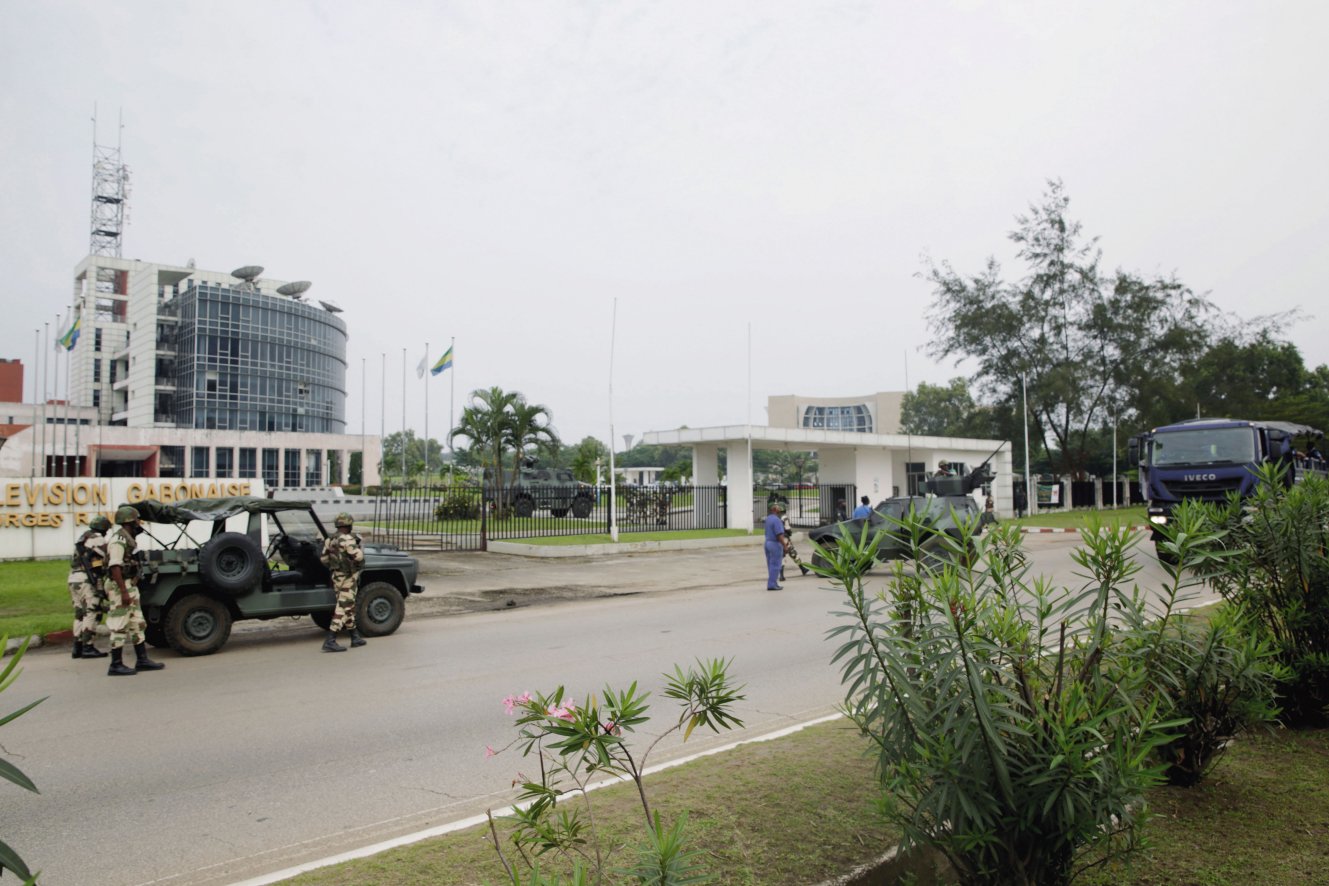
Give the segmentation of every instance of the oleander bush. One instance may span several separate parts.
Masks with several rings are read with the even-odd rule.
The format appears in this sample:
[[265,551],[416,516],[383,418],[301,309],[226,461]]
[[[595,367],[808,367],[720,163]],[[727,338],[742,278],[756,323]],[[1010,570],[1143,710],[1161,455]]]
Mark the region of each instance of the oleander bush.
[[1210,547],[1224,556],[1199,563],[1196,570],[1226,601],[1251,616],[1254,633],[1273,647],[1275,660],[1284,668],[1278,686],[1283,708],[1282,721],[1289,726],[1329,726],[1329,481],[1310,473],[1298,482],[1290,482],[1286,467],[1267,465],[1262,467],[1256,492],[1244,499],[1232,497],[1211,515],[1217,537]]
[[913,540],[912,559],[894,563],[884,592],[870,595],[863,584],[878,538],[841,538],[819,571],[834,579],[845,593],[844,623],[831,631],[840,642],[834,654],[847,692],[843,706],[876,753],[882,808],[904,835],[905,844],[932,847],[945,855],[964,884],[1056,884],[1069,882],[1079,870],[1137,847],[1145,814],[1144,791],[1164,779],[1156,751],[1173,738],[1177,725],[1160,705],[1138,627],[1150,621],[1144,597],[1126,585],[1138,568],[1129,555],[1134,538],[1127,529],[1098,528],[1085,532],[1077,560],[1088,580],[1082,588],[1059,588],[1030,577],[1017,526],[994,527],[977,546],[974,526],[963,526],[956,537],[943,539],[951,554],[942,558],[920,546],[927,533],[907,513],[894,531]]

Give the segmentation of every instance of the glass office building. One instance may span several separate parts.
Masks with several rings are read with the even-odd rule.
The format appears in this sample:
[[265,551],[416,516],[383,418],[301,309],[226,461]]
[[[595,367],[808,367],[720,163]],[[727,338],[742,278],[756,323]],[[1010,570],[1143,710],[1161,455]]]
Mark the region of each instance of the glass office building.
[[159,393],[158,413],[170,414],[176,427],[273,432],[345,433],[347,328],[337,314],[292,298],[267,295],[258,291],[206,281],[188,280],[175,298],[162,305],[160,320],[164,332],[174,323],[174,356],[159,348],[158,377],[174,378],[173,394],[166,385]]

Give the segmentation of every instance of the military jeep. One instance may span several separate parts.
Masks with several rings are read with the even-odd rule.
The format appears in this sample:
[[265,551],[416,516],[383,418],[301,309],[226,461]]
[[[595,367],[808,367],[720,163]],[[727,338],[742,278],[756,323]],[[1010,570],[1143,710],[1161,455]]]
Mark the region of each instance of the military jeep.
[[[134,503],[145,532],[139,536],[139,589],[148,642],[157,647],[168,646],[186,657],[217,652],[227,642],[234,621],[308,615],[322,630],[330,625],[336,602],[329,572],[319,558],[328,533],[309,503],[243,496],[190,500],[171,505],[148,501]],[[391,546],[366,543],[355,616],[358,628],[367,638],[391,635],[404,619],[406,597],[423,589],[417,584],[418,560]]]

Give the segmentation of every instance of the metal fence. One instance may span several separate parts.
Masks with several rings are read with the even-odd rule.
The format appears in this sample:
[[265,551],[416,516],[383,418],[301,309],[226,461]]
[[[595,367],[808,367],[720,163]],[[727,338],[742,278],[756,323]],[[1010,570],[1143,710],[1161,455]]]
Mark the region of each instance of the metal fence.
[[793,527],[814,527],[847,519],[857,505],[856,488],[854,484],[797,484],[784,486],[759,486],[754,491],[754,523],[761,523],[765,518],[770,502],[778,501],[785,507],[785,515]]
[[[545,485],[509,487],[500,492],[492,487],[454,486],[398,486],[375,497],[373,515],[366,533],[372,540],[386,542],[408,550],[466,551],[486,549],[489,541],[543,537],[603,534],[610,533],[610,490],[608,486]],[[726,524],[726,502],[724,486],[618,486],[614,517],[619,533],[724,528]]]

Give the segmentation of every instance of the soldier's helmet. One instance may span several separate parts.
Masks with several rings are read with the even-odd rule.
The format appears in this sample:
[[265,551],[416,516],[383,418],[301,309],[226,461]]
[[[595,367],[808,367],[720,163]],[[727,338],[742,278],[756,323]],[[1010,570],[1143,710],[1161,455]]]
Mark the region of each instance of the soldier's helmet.
[[115,514],[115,524],[122,525],[138,522],[141,517],[137,509],[129,505],[122,505],[117,510]]
[[947,460],[942,460],[938,462],[938,470],[950,470],[950,464]]
[[353,518],[348,512],[342,512],[337,515],[334,521],[334,526],[340,528],[342,527],[349,528],[353,527]]
[[104,515],[98,514],[90,519],[88,524],[90,529],[94,531],[103,533],[107,531],[111,528],[111,522]]

